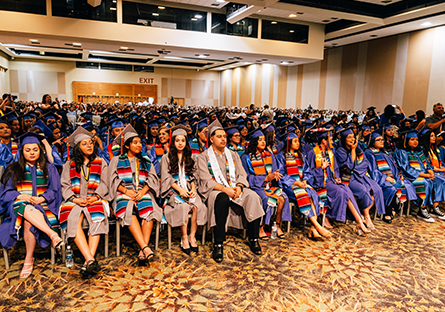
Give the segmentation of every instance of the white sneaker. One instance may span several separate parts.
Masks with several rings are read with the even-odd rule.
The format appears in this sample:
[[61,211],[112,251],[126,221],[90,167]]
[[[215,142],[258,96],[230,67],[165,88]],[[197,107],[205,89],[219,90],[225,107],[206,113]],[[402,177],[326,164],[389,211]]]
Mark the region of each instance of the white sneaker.
[[425,209],[420,209],[417,215],[417,218],[425,222],[429,223],[433,223],[436,221],[428,214],[427,209],[423,208]]
[[440,207],[434,207],[433,205],[431,212],[431,213],[433,216],[437,216],[440,220],[444,220],[445,222],[445,214],[443,214],[439,208]]

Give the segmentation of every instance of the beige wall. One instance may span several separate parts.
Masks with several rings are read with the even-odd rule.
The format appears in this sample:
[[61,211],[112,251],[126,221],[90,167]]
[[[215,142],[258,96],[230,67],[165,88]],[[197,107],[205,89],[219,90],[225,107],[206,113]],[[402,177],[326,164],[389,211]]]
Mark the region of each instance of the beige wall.
[[9,92],[10,88],[9,83],[9,73],[8,75],[7,70],[9,67],[9,61],[6,56],[2,53],[0,51],[0,96],[4,93]]
[[306,107],[310,104],[315,108],[363,110],[370,106],[376,106],[380,112],[387,104],[396,104],[402,106],[406,114],[413,114],[420,108],[430,115],[434,103],[445,100],[445,26],[411,33],[378,39],[362,43],[326,50],[323,61],[290,67],[273,65],[251,65],[247,67],[224,71],[221,75],[221,103],[228,106],[245,106],[255,103],[257,107],[266,103],[275,107]]
[[60,99],[72,100],[72,81],[86,81],[139,84],[140,78],[153,78],[153,84],[158,85],[158,103],[167,103],[170,97],[185,98],[185,105],[219,105],[219,73],[214,71],[202,71],[160,68],[155,68],[154,73],[146,73],[88,69],[80,69],[76,67],[74,62],[26,60],[9,61],[10,90],[13,94],[18,95],[21,99],[31,101],[40,101],[43,94],[48,93]]

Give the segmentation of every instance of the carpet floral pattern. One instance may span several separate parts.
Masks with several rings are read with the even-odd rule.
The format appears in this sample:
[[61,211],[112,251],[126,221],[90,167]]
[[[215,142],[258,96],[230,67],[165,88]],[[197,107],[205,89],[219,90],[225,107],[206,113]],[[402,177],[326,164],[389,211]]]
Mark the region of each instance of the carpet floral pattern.
[[[51,265],[48,250],[37,249],[33,273],[26,281],[19,278],[24,256],[24,243],[19,244],[10,253],[11,269],[4,271],[4,261],[0,261],[0,311],[345,311],[445,311],[445,266],[444,235],[445,223],[439,220],[432,224],[421,223],[412,217],[396,218],[391,226],[375,220],[377,231],[365,237],[358,237],[353,230],[354,225],[338,224],[333,231],[334,236],[331,240],[311,241],[304,237],[301,229],[294,227],[284,240],[271,240],[262,243],[263,256],[254,256],[237,232],[232,232],[224,247],[225,257],[223,263],[217,265],[211,258],[211,242],[207,242],[197,255],[187,256],[179,250],[179,229],[174,230],[172,250],[167,249],[166,231],[161,232],[159,249],[155,259],[148,267],[137,267],[135,245],[123,246],[122,257],[115,257],[114,234],[110,232],[110,258],[103,259],[103,238],[98,251],[102,271],[89,281],[81,278],[77,267],[70,270],[59,259],[56,265]],[[133,242],[131,236],[124,232],[123,241]],[[82,263],[80,257],[75,253],[77,265]]]

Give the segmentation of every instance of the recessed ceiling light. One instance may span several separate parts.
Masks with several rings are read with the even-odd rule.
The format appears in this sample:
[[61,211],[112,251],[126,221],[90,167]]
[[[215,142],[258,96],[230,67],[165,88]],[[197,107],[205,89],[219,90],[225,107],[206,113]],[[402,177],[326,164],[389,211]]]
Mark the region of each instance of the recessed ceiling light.
[[428,21],[421,24],[422,27],[427,27],[432,26],[432,23]]
[[158,6],[158,9],[163,10],[166,8],[163,6]]
[[79,43],[73,43],[73,46],[80,46],[83,44]]
[[37,39],[29,39],[30,42],[35,43],[39,43],[39,40]]
[[199,19],[195,18],[191,18],[192,21],[197,21]]
[[272,21],[271,24],[277,24],[277,22],[276,21]]
[[111,7],[110,10],[118,10],[114,7]]
[[291,30],[288,32],[293,33],[294,33],[294,30]]
[[120,49],[125,50],[129,49],[127,48],[129,47],[120,47]]
[[227,2],[223,0],[218,0],[216,1],[222,3]]
[[159,16],[159,13],[152,13],[153,16]]
[[261,12],[261,9],[257,11],[258,13]]
[[203,16],[198,14],[194,16],[196,19],[201,19],[202,17]]
[[289,17],[292,18],[296,17],[298,15],[294,14],[290,14]]
[[41,55],[45,55],[45,52],[44,51],[40,51],[39,54]]

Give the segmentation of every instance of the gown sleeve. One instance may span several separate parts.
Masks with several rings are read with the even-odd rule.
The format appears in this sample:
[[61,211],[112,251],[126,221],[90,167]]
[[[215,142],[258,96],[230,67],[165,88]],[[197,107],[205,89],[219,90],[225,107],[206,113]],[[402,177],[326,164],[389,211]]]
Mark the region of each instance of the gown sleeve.
[[[365,154],[368,160],[369,164],[369,171],[368,171],[370,174],[372,179],[378,183],[379,185],[383,185],[385,183],[386,179],[386,175],[382,174],[378,168],[374,153],[369,149],[365,150]],[[388,164],[390,167],[391,169],[391,164]]]
[[157,174],[159,174],[160,171],[155,148],[154,147],[150,149],[149,154],[148,156],[152,164],[155,168]]
[[101,171],[100,182],[96,190],[95,189],[95,194],[99,195],[100,197],[105,199],[107,196],[109,191],[108,187],[108,183],[110,176],[109,168],[105,160],[103,158],[102,160],[102,166]]
[[403,174],[408,180],[413,181],[419,177],[420,173],[421,172],[413,168],[409,165],[409,161],[408,154],[407,152],[401,149],[397,149],[393,155],[397,164],[401,169]]
[[306,181],[312,186],[316,188],[323,187],[324,183],[324,171],[321,167],[317,168],[316,169],[315,154],[313,150],[314,149],[308,149],[307,152],[307,158],[306,156],[307,163],[307,167],[308,169],[305,176]]
[[170,190],[172,186],[176,181],[170,173],[169,170],[169,161],[168,154],[166,154],[162,156],[160,169],[161,175],[161,197],[165,197]]
[[335,153],[335,157],[338,165],[340,168],[346,168],[350,170],[353,170],[354,168],[354,164],[352,161],[351,155],[342,147],[341,147],[337,149]]
[[209,171],[208,166],[208,157],[207,150],[198,155],[197,162],[197,172],[199,184],[198,190],[201,196],[205,199],[207,199],[209,195],[214,188],[217,184],[217,182],[213,180],[213,178]]
[[75,195],[73,191],[72,192],[72,187],[70,175],[71,162],[68,162],[63,165],[63,168],[61,176],[61,180],[62,194],[63,198],[65,201],[67,200],[74,195]]
[[241,184],[245,187],[249,187],[249,185],[250,185],[248,181],[247,174],[242,164],[242,162],[240,157],[236,152],[232,152],[231,150],[232,157],[235,163],[235,167],[237,178],[236,176],[237,182],[237,184]]
[[9,164],[13,162],[13,156],[9,148],[6,144],[1,143],[0,146],[0,166],[4,166],[5,167],[9,165]]
[[287,174],[285,157],[282,151],[277,156],[276,158],[278,166],[279,172],[279,173],[283,175],[281,182],[283,187],[290,187],[296,180]]

